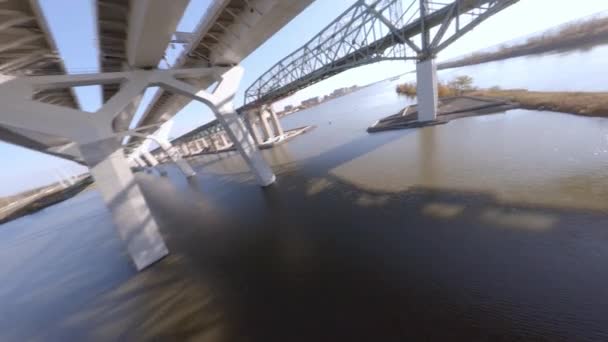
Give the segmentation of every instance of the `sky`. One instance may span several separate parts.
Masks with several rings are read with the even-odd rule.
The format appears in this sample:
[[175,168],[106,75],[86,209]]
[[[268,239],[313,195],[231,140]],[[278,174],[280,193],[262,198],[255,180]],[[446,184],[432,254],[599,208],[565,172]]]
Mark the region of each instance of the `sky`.
[[[608,9],[608,2],[603,0],[521,0],[519,2],[489,19],[444,50],[438,57],[439,61],[446,60],[555,26],[565,22]],[[70,73],[99,71],[95,21],[95,8],[93,0],[39,0],[66,67]],[[317,0],[262,45],[242,62],[245,74],[235,100],[236,107],[243,105],[243,95],[246,88],[278,61],[304,44],[352,4],[355,0]],[[0,154],[6,160],[10,160],[9,167],[0,169],[0,197],[36,186],[48,184],[62,175],[84,172],[86,168],[71,162],[13,145],[0,142]],[[307,98],[331,93],[333,89],[353,85],[364,85],[414,70],[415,66],[411,60],[379,63],[349,70],[305,89],[274,105],[279,109],[288,104],[296,104]],[[213,119],[211,111],[200,103],[192,102],[175,116],[175,123],[170,136],[176,137]],[[191,0],[177,31],[192,32],[212,0]],[[76,88],[77,97],[84,111],[94,111],[101,106],[101,96],[99,86]],[[140,115],[146,102],[151,98],[154,90],[148,89],[144,97],[143,104],[135,115],[134,123]],[[169,62],[179,52],[180,46],[168,47],[167,53]],[[161,62],[161,67],[166,67],[165,62]]]

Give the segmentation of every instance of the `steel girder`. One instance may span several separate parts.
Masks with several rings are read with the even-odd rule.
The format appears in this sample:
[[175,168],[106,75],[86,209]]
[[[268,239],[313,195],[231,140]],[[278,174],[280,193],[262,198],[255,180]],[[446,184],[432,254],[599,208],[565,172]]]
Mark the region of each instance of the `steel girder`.
[[457,0],[453,1],[409,0],[359,0],[304,45],[277,63],[254,82],[245,92],[245,104],[238,111],[246,111],[291,95],[295,92],[348,69],[367,64],[388,60],[423,60],[432,57],[479,24],[494,14],[520,0]]

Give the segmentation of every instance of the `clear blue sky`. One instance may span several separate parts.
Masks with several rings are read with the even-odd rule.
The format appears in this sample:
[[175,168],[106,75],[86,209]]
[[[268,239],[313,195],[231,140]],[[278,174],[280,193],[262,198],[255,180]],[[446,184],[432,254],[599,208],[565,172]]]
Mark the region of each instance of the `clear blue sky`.
[[[493,17],[444,51],[439,58],[447,59],[551,27],[558,24],[603,10],[608,9],[608,2],[597,0],[579,0],[575,2],[554,0],[521,0],[519,3]],[[93,0],[40,0],[44,12],[61,54],[70,72],[98,70],[96,32]],[[236,99],[237,106],[242,104],[244,89],[272,65],[311,38],[338,15],[354,2],[354,0],[316,0],[312,5],[243,61],[245,75]],[[64,173],[73,173],[87,170],[76,164],[40,153],[0,142],[0,155],[11,162],[9,167],[0,169],[0,197],[23,189],[48,183],[54,180],[57,169],[62,169]],[[279,106],[300,101],[305,98],[329,93],[336,88],[355,84],[362,85],[412,70],[414,66],[411,62],[387,62],[351,70],[305,89],[286,100],[279,102]],[[172,136],[177,136],[211,120],[213,115],[206,107],[198,103],[191,103],[176,116]],[[192,0],[178,28],[181,31],[192,31],[212,0]],[[99,87],[83,87],[76,90],[82,109],[92,111],[100,107],[101,97]],[[168,49],[168,55],[173,55],[179,50]]]

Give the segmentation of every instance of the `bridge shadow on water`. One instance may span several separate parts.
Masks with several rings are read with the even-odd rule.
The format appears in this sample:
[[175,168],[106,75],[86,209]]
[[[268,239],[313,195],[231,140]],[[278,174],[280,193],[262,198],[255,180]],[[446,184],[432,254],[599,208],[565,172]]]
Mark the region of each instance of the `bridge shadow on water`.
[[422,187],[396,191],[370,191],[336,176],[328,171],[375,150],[399,138],[400,134],[387,134],[373,139],[359,138],[303,160],[290,160],[288,148],[271,157],[279,182],[261,190],[236,160],[230,165],[236,171],[221,175],[202,170],[195,180],[188,182],[171,170],[167,179],[141,173],[137,178],[168,243],[172,254],[144,272],[119,277],[111,288],[101,291],[77,309],[60,317],[45,337],[115,340],[288,341],[427,341],[600,340],[608,338],[607,292],[608,272],[608,215],[596,211],[528,205],[499,201],[493,194]]

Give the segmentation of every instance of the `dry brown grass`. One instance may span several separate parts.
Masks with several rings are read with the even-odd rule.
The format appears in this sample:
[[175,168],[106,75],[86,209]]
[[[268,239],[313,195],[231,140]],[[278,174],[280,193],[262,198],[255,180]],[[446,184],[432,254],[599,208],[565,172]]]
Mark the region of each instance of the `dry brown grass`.
[[[411,98],[415,97],[417,93],[416,88],[416,83],[405,83],[403,84],[399,84],[396,88],[396,92]],[[444,97],[455,96],[458,92],[454,89],[443,83],[438,83],[438,97]]]
[[449,87],[449,86],[442,83],[439,83],[438,86],[438,96],[441,97],[445,97],[456,96],[458,92],[456,89]]
[[608,18],[604,17],[596,17],[567,24],[556,30],[547,32],[538,36],[531,37],[522,43],[511,45],[502,45],[497,51],[489,52],[476,52],[470,55],[454,61],[442,63],[438,65],[438,69],[445,69],[477,64],[510,58],[528,55],[545,53],[555,51],[567,51],[577,49],[583,49],[593,46],[608,43]]
[[519,89],[509,90],[476,90],[466,95],[507,99],[511,101],[519,103],[522,108],[547,110],[587,116],[608,117],[608,92],[538,92]]
[[415,97],[416,95],[416,84],[414,83],[405,83],[397,85],[396,89],[396,93],[404,95],[408,97]]

